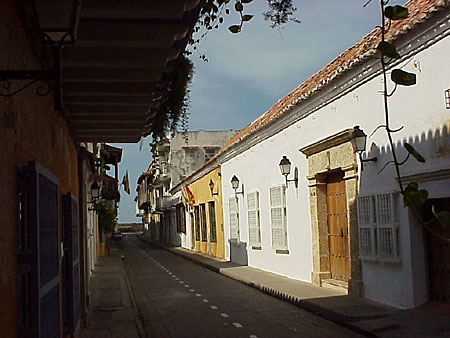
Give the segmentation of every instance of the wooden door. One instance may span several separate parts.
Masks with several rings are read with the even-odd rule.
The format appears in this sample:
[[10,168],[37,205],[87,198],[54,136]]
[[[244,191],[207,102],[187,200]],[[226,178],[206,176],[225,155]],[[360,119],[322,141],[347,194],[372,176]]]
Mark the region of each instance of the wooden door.
[[338,172],[330,175],[327,178],[327,195],[326,199],[327,203],[327,216],[328,234],[329,254],[331,278],[347,281],[350,277],[350,266],[349,249],[348,228],[347,209],[345,183],[342,172]]
[[[430,299],[436,301],[450,303],[450,243],[441,239],[425,230],[428,256],[428,265],[429,283]],[[425,219],[432,219],[432,206],[435,212],[446,211],[450,211],[450,198],[442,198],[440,199],[431,199],[426,202],[424,209]],[[437,221],[429,225],[433,229],[448,238],[450,237],[450,230],[448,229],[442,233],[442,228]]]

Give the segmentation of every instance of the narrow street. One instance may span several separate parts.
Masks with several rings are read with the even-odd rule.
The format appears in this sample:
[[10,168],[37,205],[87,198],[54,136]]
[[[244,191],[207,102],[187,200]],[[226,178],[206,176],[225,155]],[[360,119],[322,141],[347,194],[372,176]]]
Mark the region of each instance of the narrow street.
[[199,266],[140,240],[134,235],[126,235],[121,242],[116,242],[111,250],[118,250],[120,255],[124,256],[123,260],[126,271],[139,312],[146,337],[325,337],[329,336],[348,337],[358,336],[357,334],[287,303],[253,289],[233,280]]

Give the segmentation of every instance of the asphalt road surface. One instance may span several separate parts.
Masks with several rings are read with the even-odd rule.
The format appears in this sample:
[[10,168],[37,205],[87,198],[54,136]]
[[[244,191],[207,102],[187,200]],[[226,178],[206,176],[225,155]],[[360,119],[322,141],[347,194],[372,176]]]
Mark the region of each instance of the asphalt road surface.
[[124,257],[125,270],[138,308],[142,324],[146,337],[256,337],[360,337],[357,333],[353,332],[287,303],[270,296],[236,281],[195,264],[164,250],[152,246],[140,240],[134,235],[127,235],[115,246]]

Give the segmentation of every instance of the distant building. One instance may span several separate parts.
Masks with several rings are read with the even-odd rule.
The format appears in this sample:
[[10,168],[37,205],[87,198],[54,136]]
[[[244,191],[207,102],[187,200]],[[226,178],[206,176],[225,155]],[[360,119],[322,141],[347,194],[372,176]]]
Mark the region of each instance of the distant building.
[[176,132],[166,139],[162,140],[157,146],[154,153],[154,159],[146,171],[138,178],[138,208],[143,209],[144,231],[151,239],[160,240],[175,245],[181,245],[183,240],[182,227],[177,226],[176,207],[182,207],[181,192],[172,193],[171,189],[176,186],[185,178],[201,167],[232,137],[236,134],[237,130],[215,131],[200,131]]

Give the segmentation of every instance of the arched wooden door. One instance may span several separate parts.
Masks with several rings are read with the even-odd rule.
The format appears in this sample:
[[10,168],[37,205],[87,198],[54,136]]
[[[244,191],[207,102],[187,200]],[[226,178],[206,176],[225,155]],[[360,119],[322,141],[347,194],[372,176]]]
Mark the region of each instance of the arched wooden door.
[[350,255],[349,248],[347,208],[345,182],[343,178],[343,172],[341,171],[328,175],[326,184],[327,190],[326,196],[327,208],[328,241],[329,249],[329,255],[331,278],[347,281],[350,277]]

